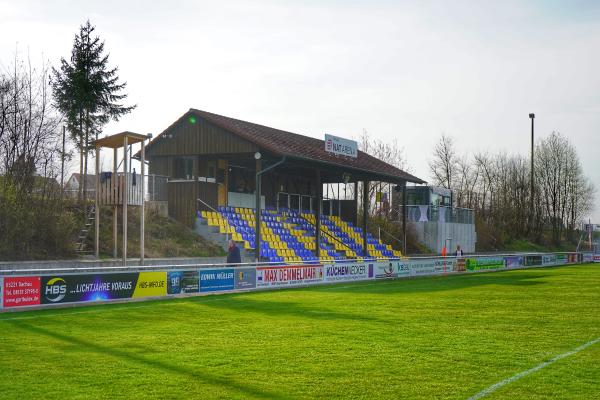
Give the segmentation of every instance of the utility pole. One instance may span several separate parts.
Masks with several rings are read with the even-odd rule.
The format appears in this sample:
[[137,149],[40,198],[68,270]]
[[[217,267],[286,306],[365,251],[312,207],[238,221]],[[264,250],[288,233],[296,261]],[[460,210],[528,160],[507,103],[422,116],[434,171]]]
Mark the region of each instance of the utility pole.
[[531,120],[531,161],[530,182],[530,186],[531,184],[530,191],[531,191],[530,198],[530,212],[533,212],[534,208],[534,124],[535,114],[530,112],[529,117]]
[[64,192],[64,174],[65,152],[65,144],[66,132],[66,128],[67,127],[63,126],[62,133],[62,142],[61,163],[61,207],[62,207]]

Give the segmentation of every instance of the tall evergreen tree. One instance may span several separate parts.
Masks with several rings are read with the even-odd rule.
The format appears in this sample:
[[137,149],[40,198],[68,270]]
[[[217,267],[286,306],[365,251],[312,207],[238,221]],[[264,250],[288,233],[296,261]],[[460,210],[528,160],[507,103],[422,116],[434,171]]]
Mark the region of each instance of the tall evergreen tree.
[[57,108],[65,115],[69,132],[72,139],[80,152],[80,171],[83,181],[79,188],[79,198],[82,199],[86,190],[88,157],[91,150],[89,143],[91,137],[97,138],[103,126],[111,120],[117,120],[122,116],[132,111],[136,106],[127,106],[121,103],[127,96],[123,91],[126,86],[126,82],[120,83],[117,73],[118,68],[108,68],[108,55],[104,55],[104,42],[94,34],[95,28],[88,19],[85,24],[80,27],[79,33],[75,36],[70,61],[61,58],[61,65],[59,70],[53,68],[52,84],[54,97]]

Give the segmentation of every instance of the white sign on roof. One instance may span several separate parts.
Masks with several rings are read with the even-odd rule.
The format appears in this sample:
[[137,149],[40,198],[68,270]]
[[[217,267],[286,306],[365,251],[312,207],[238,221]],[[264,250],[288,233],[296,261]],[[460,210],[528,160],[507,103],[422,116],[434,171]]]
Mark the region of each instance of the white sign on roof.
[[325,135],[325,151],[338,155],[346,156],[348,157],[357,158],[358,150],[358,145],[356,141],[346,139],[326,134]]

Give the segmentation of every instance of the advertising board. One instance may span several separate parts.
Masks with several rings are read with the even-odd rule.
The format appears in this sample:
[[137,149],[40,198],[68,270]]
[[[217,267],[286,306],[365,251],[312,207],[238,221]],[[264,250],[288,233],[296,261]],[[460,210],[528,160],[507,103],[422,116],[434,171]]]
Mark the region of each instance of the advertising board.
[[167,276],[167,294],[176,294],[195,293],[199,292],[199,271],[168,271]]
[[510,256],[504,258],[505,268],[510,269],[520,268],[524,266],[524,258],[521,256]]
[[325,151],[338,155],[346,156],[348,157],[357,158],[358,150],[358,145],[356,141],[350,140],[335,136],[327,134],[325,134]]
[[234,289],[234,271],[231,267],[226,269],[212,269],[200,270],[200,292],[228,291]]
[[459,272],[464,272],[466,269],[466,262],[465,258],[461,258],[456,258],[454,267],[454,271]]
[[295,286],[323,282],[324,269],[322,265],[299,265],[297,266],[265,267],[260,267],[256,268],[256,284],[257,288],[268,287]]
[[539,266],[566,265],[578,262],[600,262],[600,254],[580,253],[541,254],[499,257],[489,256],[473,256],[465,258],[419,258],[399,260],[363,262],[344,262],[321,265],[269,266],[262,267],[219,268],[188,270],[74,274],[61,274],[38,276],[0,276],[0,308],[17,307],[149,297],[158,297],[183,293],[218,292],[237,290],[251,290],[257,288],[284,287],[375,279],[389,279],[423,275],[436,275],[463,270],[472,271]]
[[328,282],[351,281],[372,279],[374,276],[374,263],[367,263],[355,262],[353,263],[342,263],[328,264],[324,265],[324,281]]
[[137,281],[132,298],[167,296],[167,273],[163,271],[160,272],[140,272]]
[[252,289],[256,287],[256,268],[240,268],[235,270],[234,282],[234,286],[236,290],[247,289]]
[[375,263],[374,268],[375,269],[374,274],[376,279],[390,279],[409,276],[410,272],[410,267],[408,263],[402,260],[392,260],[394,261],[383,262],[379,262]]
[[531,255],[525,257],[525,266],[541,266],[543,262],[542,257],[541,255]]
[[542,255],[542,265],[545,266],[552,266],[557,265],[557,259],[556,255],[552,254]]
[[40,276],[13,277],[5,276],[3,282],[3,304],[4,308],[36,305],[40,304]]
[[556,253],[555,258],[556,265],[562,265],[567,264],[569,263],[569,259],[567,254],[557,254]]
[[438,273],[445,273],[454,271],[454,266],[457,260],[453,258],[436,258],[434,259],[417,259],[409,260],[405,262],[408,266],[409,270],[409,275],[413,276],[424,275],[430,275]]
[[40,295],[42,304],[52,304],[78,302],[99,301],[118,299],[131,298],[135,291],[140,273],[109,273],[65,275],[50,275],[41,277],[41,291]]
[[474,258],[466,258],[466,270],[468,271],[491,270],[504,268],[505,264],[505,261],[503,257],[478,257]]
[[593,257],[594,262],[596,263],[600,263],[600,254],[595,254]]

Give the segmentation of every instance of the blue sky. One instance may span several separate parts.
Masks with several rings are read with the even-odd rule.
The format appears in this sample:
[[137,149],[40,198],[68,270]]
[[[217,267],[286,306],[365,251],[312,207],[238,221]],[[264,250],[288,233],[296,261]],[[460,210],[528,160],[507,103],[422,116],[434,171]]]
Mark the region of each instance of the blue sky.
[[[600,1],[513,1],[491,2],[469,1],[370,2],[350,1],[235,1],[223,2],[177,1],[156,5],[140,1],[0,1],[0,63],[7,65],[17,48],[24,55],[28,50],[34,60],[44,57],[54,63],[68,55],[78,26],[89,17],[106,43],[112,63],[119,66],[121,78],[127,81],[131,101],[139,106],[132,115],[105,127],[107,135],[125,130],[159,133],[190,107],[202,109],[320,138],[326,133],[355,138],[365,129],[372,135],[384,139],[397,139],[404,147],[413,174],[429,180],[427,163],[432,147],[443,132],[454,137],[461,152],[502,151],[527,155],[529,147],[529,112],[536,112],[536,135],[543,138],[556,129],[569,138],[577,148],[587,175],[600,190]],[[600,211],[593,215],[600,224]]]

